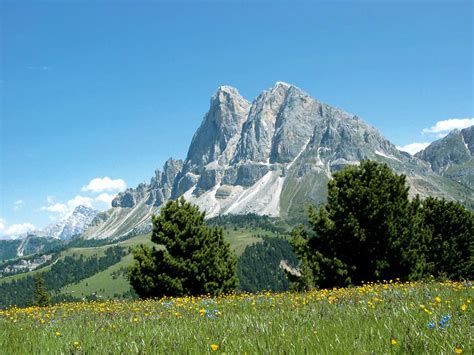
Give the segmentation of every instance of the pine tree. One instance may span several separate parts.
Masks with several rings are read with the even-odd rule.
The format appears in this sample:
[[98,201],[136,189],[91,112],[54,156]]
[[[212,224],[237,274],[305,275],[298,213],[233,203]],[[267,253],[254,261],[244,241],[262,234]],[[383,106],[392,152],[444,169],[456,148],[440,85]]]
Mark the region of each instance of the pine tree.
[[436,198],[430,197],[420,202],[420,214],[424,228],[430,232],[430,241],[427,245],[426,260],[428,269],[426,273],[438,277],[444,277],[452,279],[466,279],[471,280],[474,276],[474,214],[457,202]]
[[48,291],[45,286],[43,277],[41,275],[37,275],[35,278],[35,282],[34,301],[34,305],[42,307],[47,306],[50,304],[50,295]]
[[169,201],[160,211],[160,215],[153,217],[153,232],[151,240],[159,246],[151,248],[143,245],[137,248],[133,252],[135,263],[131,268],[129,275],[131,284],[138,295],[143,298],[152,297],[210,294],[214,295],[229,292],[235,289],[237,283],[236,270],[236,258],[231,251],[228,243],[224,240],[222,228],[208,228],[205,222],[205,213],[199,211],[198,207],[187,202],[182,198],[176,201]]
[[309,221],[313,232],[300,229],[293,232],[292,242],[295,252],[302,262],[304,286],[332,287],[391,278],[409,273],[413,264],[424,265],[416,259],[409,259],[417,253],[411,251],[417,249],[423,237],[413,223],[408,196],[408,188],[405,182],[405,176],[394,174],[387,165],[382,165],[372,161],[364,161],[358,166],[352,166],[334,174],[334,179],[328,183],[328,203],[317,211],[313,208],[309,211]]

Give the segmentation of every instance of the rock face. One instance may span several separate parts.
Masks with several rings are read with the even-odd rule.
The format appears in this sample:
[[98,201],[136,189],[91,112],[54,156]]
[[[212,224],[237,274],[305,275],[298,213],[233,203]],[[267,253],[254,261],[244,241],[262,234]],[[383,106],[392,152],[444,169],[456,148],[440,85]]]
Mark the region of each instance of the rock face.
[[[473,201],[473,191],[468,187],[441,176],[440,171],[428,158],[411,156],[398,150],[375,129],[356,116],[316,100],[297,87],[279,81],[275,86],[263,92],[251,103],[241,97],[236,89],[226,86],[220,87],[211,99],[210,108],[193,138],[185,162],[169,159],[162,172],[157,171],[149,184],[140,184],[136,189],[129,189],[122,193],[112,202],[113,208],[97,217],[85,234],[87,238],[117,237],[150,227],[150,215],[159,212],[159,208],[166,200],[183,196],[207,212],[207,216],[232,213],[236,214],[253,213],[292,218],[305,215],[307,206],[324,202],[327,194],[327,183],[333,173],[348,165],[357,164],[363,159],[371,159],[388,164],[395,171],[406,175],[412,194],[433,195],[465,201]],[[466,154],[456,159],[465,161],[467,152],[472,153],[472,130],[461,135],[464,143],[458,148]],[[441,158],[439,166],[446,166],[445,158]]]
[[250,103],[240,96],[236,89],[226,86],[221,86],[211,99],[209,111],[205,116],[201,125],[198,129],[192,140],[183,169],[176,180],[172,194],[173,198],[180,196],[185,193],[188,189],[196,185],[198,190],[202,192],[214,186],[217,182],[221,178],[225,168],[229,163],[234,154],[235,149],[239,139],[243,124],[248,114],[250,107]]
[[28,259],[20,259],[13,264],[10,264],[0,269],[0,274],[2,277],[15,274],[17,273],[24,272],[32,271],[36,269],[47,262],[52,260],[54,254],[47,254],[38,256]]
[[432,143],[426,148],[420,152],[418,152],[415,156],[429,163],[434,171],[439,174],[455,181],[461,183],[474,190],[474,126],[460,130],[454,130],[445,137]]
[[137,188],[129,188],[123,192],[119,193],[112,202],[112,207],[134,208],[140,201],[145,200],[147,205],[154,206],[160,206],[162,203],[170,198],[173,185],[177,175],[181,172],[183,165],[182,160],[175,160],[171,158],[164,163],[163,171],[157,170],[155,172],[155,176],[151,178],[150,184],[143,183],[139,184]]

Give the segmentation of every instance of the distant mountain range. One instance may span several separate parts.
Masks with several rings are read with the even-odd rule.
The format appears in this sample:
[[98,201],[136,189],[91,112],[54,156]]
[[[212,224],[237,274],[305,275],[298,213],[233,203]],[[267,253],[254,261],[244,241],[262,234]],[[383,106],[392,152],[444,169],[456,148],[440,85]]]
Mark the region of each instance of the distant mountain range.
[[112,208],[97,215],[83,234],[83,238],[117,238],[150,230],[151,215],[159,212],[160,206],[168,200],[183,196],[207,212],[207,216],[254,213],[279,217],[289,220],[302,220],[308,205],[324,203],[327,193],[327,183],[333,173],[348,165],[357,164],[365,158],[388,164],[395,172],[405,174],[412,194],[439,196],[459,201],[472,209],[474,205],[473,175],[473,127],[453,132],[414,156],[399,150],[376,130],[357,116],[318,101],[294,85],[278,82],[270,89],[263,92],[251,103],[242,97],[234,87],[221,86],[211,99],[210,108],[193,138],[185,160],[168,159],[162,171],[157,170],[148,184],[144,183],[120,193],[112,202]]
[[68,240],[83,233],[89,226],[99,212],[99,211],[93,209],[85,206],[77,206],[70,214],[58,222],[49,225],[42,229],[29,232],[16,236],[16,239],[23,239],[28,236],[35,237],[45,237],[63,240]]

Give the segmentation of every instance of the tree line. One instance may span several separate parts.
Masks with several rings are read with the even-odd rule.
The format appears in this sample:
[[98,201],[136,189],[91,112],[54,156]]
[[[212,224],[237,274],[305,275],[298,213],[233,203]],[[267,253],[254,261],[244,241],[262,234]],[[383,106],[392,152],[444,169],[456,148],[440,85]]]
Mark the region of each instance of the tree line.
[[[456,279],[472,279],[474,275],[474,219],[473,214],[457,202],[430,197],[409,199],[409,189],[404,175],[396,175],[387,165],[369,161],[362,161],[359,166],[351,166],[334,174],[328,185],[327,203],[318,209],[311,207],[308,217],[308,226],[299,226],[292,231],[291,246],[298,259],[298,271],[289,276],[293,283],[293,288],[301,289],[356,285],[363,282],[393,279],[416,280],[428,277]],[[206,214],[182,198],[176,201],[169,201],[153,219],[152,241],[161,246],[151,248],[143,245],[134,250],[135,263],[130,270],[129,277],[135,292],[141,297],[175,296],[205,294],[216,295],[233,291],[240,281],[241,288],[253,291],[269,288],[279,289],[287,286],[277,271],[270,271],[267,266],[274,268],[278,258],[290,255],[281,242],[272,242],[268,239],[245,250],[238,267],[228,243],[224,241],[222,228],[212,224],[231,221],[260,226],[257,217],[247,216],[217,217],[208,227],[204,220]]]
[[286,239],[279,237],[270,237],[262,236],[262,242],[255,243],[246,247],[242,255],[239,257],[237,265],[237,274],[239,282],[238,289],[242,291],[253,292],[257,292],[266,290],[273,291],[285,291],[289,289],[289,281],[280,265],[281,261],[284,260],[292,267],[298,266],[298,260],[293,252],[292,247]]

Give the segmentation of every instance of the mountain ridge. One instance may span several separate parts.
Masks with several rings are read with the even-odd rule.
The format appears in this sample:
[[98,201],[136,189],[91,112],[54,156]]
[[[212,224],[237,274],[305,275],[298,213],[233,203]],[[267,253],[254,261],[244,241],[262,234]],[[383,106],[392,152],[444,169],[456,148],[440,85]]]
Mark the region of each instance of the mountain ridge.
[[324,203],[326,196],[327,183],[333,173],[348,165],[357,164],[363,159],[372,159],[389,165],[395,172],[405,174],[413,194],[441,196],[450,199],[473,201],[472,190],[456,181],[440,175],[431,169],[429,162],[400,151],[377,130],[355,115],[316,100],[296,86],[278,81],[272,88],[264,91],[251,102],[242,97],[236,88],[221,85],[211,99],[210,106],[192,140],[185,160],[175,164],[166,184],[141,184],[136,188],[117,195],[112,204],[114,208],[99,215],[85,234],[86,238],[116,237],[150,229],[150,216],[159,212],[161,205],[168,199],[183,196],[207,212],[208,217],[224,214],[237,214],[254,213],[290,219],[304,214],[307,205]]

